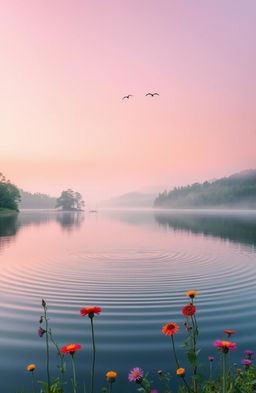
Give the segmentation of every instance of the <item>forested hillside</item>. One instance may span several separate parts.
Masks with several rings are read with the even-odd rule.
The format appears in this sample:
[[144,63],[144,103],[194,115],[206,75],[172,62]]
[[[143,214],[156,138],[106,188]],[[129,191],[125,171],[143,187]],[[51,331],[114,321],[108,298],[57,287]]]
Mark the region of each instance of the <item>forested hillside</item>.
[[256,170],[248,170],[231,176],[226,178],[222,178],[211,182],[207,181],[203,183],[196,183],[183,187],[176,187],[169,192],[165,191],[156,198],[154,203],[154,207],[165,208],[192,208],[215,207],[248,208],[256,208]]

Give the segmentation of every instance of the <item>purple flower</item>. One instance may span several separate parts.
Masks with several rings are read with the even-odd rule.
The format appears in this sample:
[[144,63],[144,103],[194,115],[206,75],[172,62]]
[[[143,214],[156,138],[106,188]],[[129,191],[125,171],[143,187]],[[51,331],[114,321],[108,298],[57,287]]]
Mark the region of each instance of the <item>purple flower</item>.
[[158,390],[151,390],[150,393],[158,393]]
[[244,353],[249,356],[252,356],[254,353],[254,351],[250,350],[245,350]]
[[43,337],[44,333],[46,333],[46,329],[45,331],[44,329],[40,327],[38,330],[38,335],[39,337]]
[[248,359],[243,359],[241,362],[241,364],[246,365],[251,365],[252,363],[252,361]]
[[128,376],[128,380],[131,382],[140,382],[142,379],[144,375],[144,371],[140,368],[137,367],[130,371],[130,372]]
[[208,359],[210,362],[214,361],[214,356],[209,356]]

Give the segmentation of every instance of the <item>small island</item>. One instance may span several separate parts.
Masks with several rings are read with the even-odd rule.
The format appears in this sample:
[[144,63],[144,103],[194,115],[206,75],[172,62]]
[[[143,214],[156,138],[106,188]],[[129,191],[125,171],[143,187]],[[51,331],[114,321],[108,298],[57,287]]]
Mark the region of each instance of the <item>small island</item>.
[[63,190],[59,198],[57,198],[56,204],[56,208],[58,208],[63,211],[83,211],[83,207],[85,206],[85,202],[84,202],[80,193],[79,192],[75,192],[71,189]]

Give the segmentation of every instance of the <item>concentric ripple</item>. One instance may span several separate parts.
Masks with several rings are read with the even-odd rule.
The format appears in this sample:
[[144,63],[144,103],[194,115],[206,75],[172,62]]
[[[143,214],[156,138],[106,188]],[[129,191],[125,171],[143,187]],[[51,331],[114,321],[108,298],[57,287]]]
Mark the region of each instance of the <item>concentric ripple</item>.
[[[199,293],[197,303],[203,357],[214,350],[211,345],[215,338],[221,338],[224,329],[238,330],[237,341],[242,350],[252,346],[256,321],[255,302],[256,255],[252,245],[216,237],[216,216],[214,220],[215,237],[207,236],[203,233],[192,233],[182,228],[177,229],[177,219],[174,228],[170,225],[167,230],[163,230],[153,218],[152,212],[140,214],[136,211],[136,218],[131,226],[130,212],[125,216],[98,214],[97,220],[90,215],[80,222],[79,226],[68,231],[60,226],[60,215],[51,214],[44,220],[40,212],[40,227],[36,217],[33,225],[33,215],[21,212],[18,235],[1,237],[1,244],[8,244],[0,253],[1,273],[0,277],[2,330],[0,340],[4,356],[0,365],[8,377],[10,364],[24,384],[23,371],[26,363],[37,362],[41,367],[38,372],[43,376],[43,341],[37,337],[38,319],[42,312],[40,299],[45,298],[49,306],[50,320],[58,342],[62,345],[73,341],[84,343],[86,348],[81,352],[81,359],[88,358],[88,348],[90,341],[90,333],[88,321],[80,316],[79,309],[89,305],[100,305],[103,310],[101,315],[95,319],[98,351],[98,368],[103,374],[108,367],[117,369],[122,375],[134,366],[139,365],[149,370],[164,368],[169,361],[169,348],[161,332],[162,325],[172,320],[182,325],[181,307],[188,301],[184,293],[189,289],[196,289]],[[178,343],[184,339],[185,331],[178,336]],[[18,387],[13,380],[13,391]],[[245,220],[243,216],[243,231],[245,227]],[[107,363],[111,353],[111,364]],[[146,216],[146,224],[141,225]],[[186,218],[182,217],[182,226]]]

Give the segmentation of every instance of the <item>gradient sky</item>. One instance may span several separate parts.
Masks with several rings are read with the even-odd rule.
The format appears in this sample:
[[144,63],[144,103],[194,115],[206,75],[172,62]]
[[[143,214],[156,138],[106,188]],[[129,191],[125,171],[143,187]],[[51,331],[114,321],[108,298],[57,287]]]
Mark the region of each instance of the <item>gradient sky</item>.
[[[166,188],[223,176],[249,168],[256,168],[256,48],[256,0],[185,0],[74,0],[9,0],[0,2],[0,104],[1,108],[0,125],[0,171],[20,187],[31,192],[44,192],[54,195],[69,187],[81,192],[86,200],[97,201],[125,192],[137,190],[161,191]],[[144,95],[149,91],[158,91],[160,96],[153,99]],[[135,96],[128,101],[122,101],[121,97],[129,93]]]

